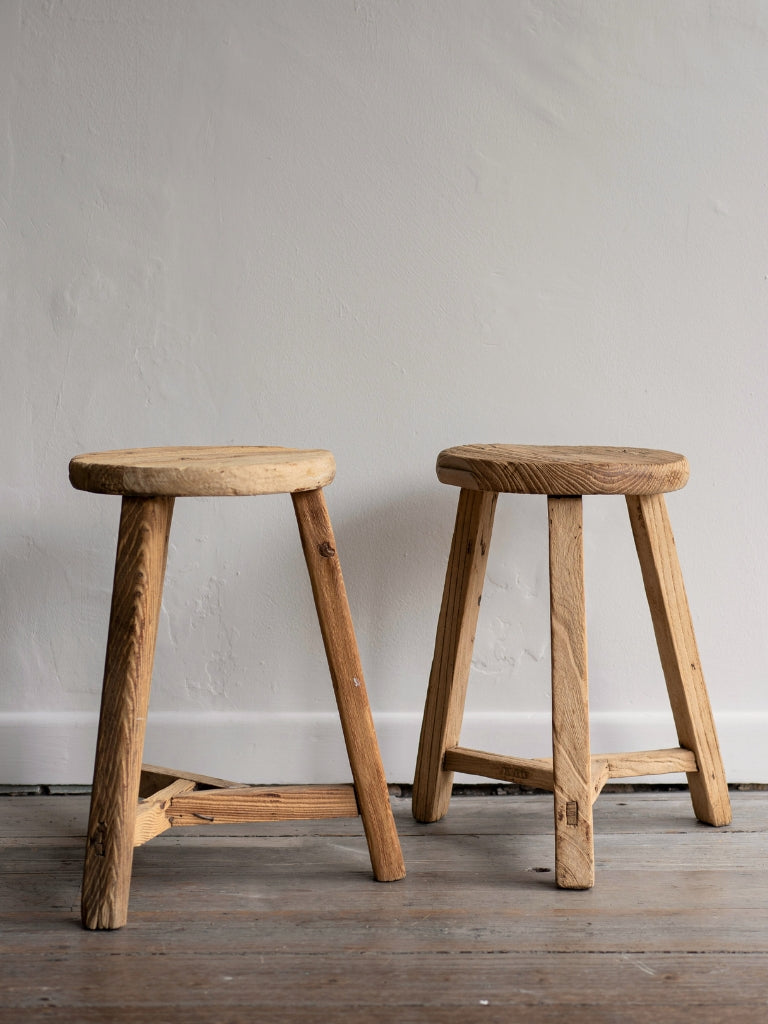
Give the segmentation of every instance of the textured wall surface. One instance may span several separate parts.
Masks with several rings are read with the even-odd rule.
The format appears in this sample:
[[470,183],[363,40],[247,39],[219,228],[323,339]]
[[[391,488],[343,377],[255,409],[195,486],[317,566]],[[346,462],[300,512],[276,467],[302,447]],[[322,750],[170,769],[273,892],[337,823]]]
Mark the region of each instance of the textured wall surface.
[[[692,462],[692,482],[669,503],[730,778],[766,782],[768,559],[760,511],[767,504],[768,226],[768,4],[763,0],[440,0],[0,0],[0,296],[3,366],[0,448],[0,782],[86,782],[91,770],[119,499],[73,492],[67,483],[67,461],[77,451],[152,444],[259,443],[331,448],[339,471],[328,494],[387,771],[393,782],[410,779],[457,494],[433,477],[437,450],[469,441],[623,444],[682,450]],[[185,500],[177,503],[149,726],[148,759],[237,778],[269,781],[347,777],[290,499]],[[464,742],[522,754],[547,754],[549,665],[546,517],[544,499],[508,497],[500,506],[478,636]],[[622,499],[587,499],[585,514],[594,746],[609,750],[664,746],[675,739]]]

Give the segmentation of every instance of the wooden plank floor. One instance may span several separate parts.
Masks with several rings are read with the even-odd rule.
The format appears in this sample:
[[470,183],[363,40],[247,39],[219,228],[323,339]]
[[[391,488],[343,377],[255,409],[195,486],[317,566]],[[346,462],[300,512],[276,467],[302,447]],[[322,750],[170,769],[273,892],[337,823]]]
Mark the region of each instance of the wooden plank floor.
[[603,794],[595,807],[597,886],[589,892],[563,892],[554,888],[551,796],[455,797],[446,820],[428,827],[413,822],[407,799],[393,799],[408,870],[407,880],[391,884],[373,883],[360,824],[355,820],[220,827],[167,833],[136,851],[128,927],[118,932],[86,933],[79,926],[78,905],[87,797],[0,797],[0,1019],[6,1024],[52,1020],[125,1024],[251,1024],[255,1022],[471,1022],[603,1024],[762,1022],[768,1020],[768,792],[733,792],[734,825],[718,830],[694,822],[687,793]]

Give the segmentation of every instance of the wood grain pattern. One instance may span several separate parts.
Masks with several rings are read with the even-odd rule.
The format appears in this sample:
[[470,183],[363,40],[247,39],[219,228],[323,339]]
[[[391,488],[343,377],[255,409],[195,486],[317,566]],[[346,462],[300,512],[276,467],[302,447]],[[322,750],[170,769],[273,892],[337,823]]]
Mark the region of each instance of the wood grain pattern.
[[[687,954],[627,951],[504,950],[489,953],[468,949],[448,952],[375,950],[350,956],[331,946],[312,954],[269,949],[259,957],[248,943],[240,954],[217,933],[215,951],[204,956],[161,949],[159,937],[153,936],[154,957],[143,950],[97,962],[99,973],[110,981],[106,992],[87,982],[77,990],[64,964],[43,953],[51,989],[64,997],[57,1017],[86,1024],[146,1024],[149,1019],[164,1024],[317,1024],[322,1020],[338,1024],[510,1024],[638,1024],[682,1024],[695,1012],[697,1024],[761,1024],[765,1005],[763,984],[768,958],[761,952]],[[31,963],[13,957],[13,999],[40,991]],[[5,1011],[3,1024],[31,1024],[56,1018],[49,1010],[26,1005]],[[358,960],[363,958],[365,985],[361,980]],[[86,972],[80,952],[77,975]],[[140,983],[139,967],[145,972],[147,985]]]
[[471,444],[453,447],[440,452],[437,461],[437,476],[444,483],[474,490],[567,496],[590,494],[652,494],[676,490],[684,486],[690,476],[687,460],[681,454],[649,449],[603,447],[536,446],[494,444]]
[[154,795],[161,790],[180,780],[193,782],[199,788],[203,787],[219,789],[237,787],[245,784],[196,773],[143,763],[141,768],[140,787],[139,794],[141,798],[147,798]]
[[550,607],[551,629],[553,769],[556,861],[556,882],[561,888],[584,889],[594,885],[594,865],[592,808],[593,798],[589,735],[586,617],[585,609],[582,522],[582,501],[580,497],[550,497],[548,501],[550,550]]
[[698,771],[695,755],[691,750],[679,747],[643,751],[597,754],[593,756],[593,763],[598,759],[606,764],[610,779],[621,779],[641,776],[677,773],[694,773]]
[[197,776],[197,782],[190,778],[176,777],[171,770],[156,770],[150,773],[143,766],[142,780],[168,779],[168,784],[140,801],[136,817],[134,846],[139,846],[170,828],[211,825],[349,817],[356,817],[360,814],[353,785],[346,784],[338,785],[245,786],[222,782],[223,789],[211,785],[211,777]]
[[[517,446],[513,445],[466,445],[444,450],[438,457],[437,472],[440,481],[461,487],[460,498],[423,721],[413,794],[413,812],[418,821],[435,822],[448,810],[454,771],[554,791],[555,797],[556,882],[561,888],[584,889],[594,884],[592,805],[610,779],[686,772],[697,818],[719,826],[731,820],[728,794],[711,711],[699,664],[688,607],[662,492],[683,487],[689,475],[685,457],[665,451],[598,447]],[[478,557],[475,541],[485,528],[490,539],[493,507],[499,492],[547,493],[550,531],[550,606],[552,649],[553,758],[523,758],[458,747],[485,562]],[[588,681],[581,500],[583,494],[631,494],[627,501],[670,698],[681,746],[673,749],[590,755],[589,743]]]
[[348,785],[300,785],[263,787],[259,786],[197,791],[174,795],[170,801],[166,812],[170,826],[174,827],[204,824],[206,821],[219,824],[349,817],[356,817],[359,813],[354,786]]
[[405,867],[391,809],[385,775],[381,760],[335,540],[322,489],[294,494],[292,498],[324,644],[360,811],[368,843],[374,875],[378,881],[393,881],[405,876]]
[[[445,770],[504,781],[552,792],[554,787],[552,758],[524,758],[502,755],[460,747],[447,749],[444,759]],[[591,755],[591,780],[594,800],[609,780],[645,776],[697,771],[696,759],[692,751],[681,748],[668,748],[655,750]]]
[[[745,832],[754,833],[754,849],[750,847],[749,858],[758,850],[754,866],[764,871],[765,838],[768,834],[768,813],[762,816],[768,802],[766,790],[733,789],[730,793],[735,817],[731,825],[715,829],[701,828],[692,813],[687,787],[658,791],[639,783],[632,790],[604,791],[594,812],[607,836],[633,835],[649,847],[658,841],[658,836],[671,833],[688,836],[688,851],[699,841],[708,850],[736,849]],[[506,794],[495,797],[463,795],[452,800],[451,813],[429,827],[412,819],[409,796],[391,796],[400,837],[452,836],[467,832],[473,835],[497,835],[501,824],[506,828],[511,843],[521,837],[537,834],[551,855],[552,799],[549,793]],[[0,797],[3,814],[0,844],[4,849],[17,845],[19,866],[23,870],[24,835],[28,845],[49,843],[73,851],[72,871],[79,887],[79,857],[87,823],[89,796]],[[268,839],[361,837],[360,850],[368,860],[360,817],[345,819],[253,823],[236,827],[206,823],[171,832],[149,846],[174,847],[182,840],[201,838],[204,849],[215,851],[220,838],[236,844]],[[384,901],[391,888],[372,886]],[[408,884],[412,891],[420,887],[412,878]],[[728,861],[735,867],[743,867],[745,862]],[[654,869],[668,870],[661,861]],[[488,817],[482,817],[481,808],[488,810]],[[342,884],[338,877],[328,885]],[[709,863],[709,853],[702,863]],[[4,892],[0,885],[0,902]]]
[[[74,486],[123,496],[83,886],[82,919],[86,929],[117,929],[126,923],[133,847],[177,825],[362,815],[375,877],[384,882],[403,877],[405,868],[392,814],[331,525],[318,479],[329,482],[335,469],[331,452],[284,449],[178,448],[127,450],[73,458],[70,469]],[[291,490],[355,785],[307,787],[238,787],[226,781],[150,766],[140,770],[171,517],[175,496],[194,494],[258,494]]]
[[721,830],[702,828],[691,814],[688,793],[604,793],[597,805],[599,884],[591,890],[564,894],[552,886],[551,796],[455,797],[448,818],[429,827],[413,822],[406,798],[393,799],[410,878],[395,887],[370,884],[361,819],[226,827],[170,831],[136,853],[130,927],[104,936],[73,928],[80,879],[78,857],[87,816],[87,797],[4,798],[0,846],[3,880],[0,890],[2,974],[0,1013],[4,1024],[41,1024],[48,1021],[129,1024],[250,1024],[282,1021],[391,1023],[596,1024],[758,1024],[764,1019],[768,972],[766,841],[768,837],[768,792],[733,792],[735,825]]
[[698,768],[694,754],[690,751],[682,748],[669,748],[648,751],[591,755],[592,793],[593,802],[597,799],[606,785],[613,779],[623,779],[641,776],[697,772]]
[[455,747],[447,749],[444,759],[444,770],[495,779],[552,792],[553,788],[553,771],[551,758],[523,758],[496,754],[463,747]]
[[455,747],[459,739],[469,674],[497,499],[496,494],[461,489],[437,628],[434,652],[421,731],[413,790],[413,813],[417,820],[427,822],[438,820],[448,809],[453,781],[453,772],[443,764],[446,749]]
[[650,496],[628,496],[626,500],[662,665],[680,745],[694,752],[699,771],[688,776],[694,812],[700,821],[717,826],[730,823],[731,809],[714,720],[703,675],[681,570],[663,495]]
[[171,827],[172,823],[169,819],[168,814],[172,798],[178,795],[189,792],[195,789],[195,781],[184,779],[175,779],[164,788],[141,800],[136,812],[134,832],[134,847],[142,845]]
[[116,929],[126,923],[142,753],[173,503],[173,498],[163,497],[144,499],[125,497],[122,503],[102,695],[82,893],[82,921],[88,929]]
[[310,490],[330,484],[335,474],[335,459],[330,451],[253,446],[193,447],[188,446],[130,449],[83,454],[70,461],[70,482],[78,489],[100,493],[128,495],[208,496],[256,495]]

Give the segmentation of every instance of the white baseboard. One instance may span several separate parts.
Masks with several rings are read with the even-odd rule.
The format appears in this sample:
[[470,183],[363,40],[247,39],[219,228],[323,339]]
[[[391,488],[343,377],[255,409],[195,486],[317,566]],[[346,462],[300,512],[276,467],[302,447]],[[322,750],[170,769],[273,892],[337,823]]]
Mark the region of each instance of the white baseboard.
[[[149,715],[145,761],[246,782],[280,783],[344,781],[350,778],[337,717],[332,713],[283,713],[158,712]],[[97,721],[96,713],[0,713],[0,784],[86,784],[91,780]],[[464,746],[523,756],[547,756],[551,748],[549,715],[542,713],[468,713],[465,717],[461,741]],[[722,712],[716,715],[721,747],[730,783],[768,783],[768,749],[764,741],[768,728],[768,712]],[[612,752],[659,748],[677,745],[669,713],[591,713],[593,752]],[[420,727],[419,713],[379,713],[374,716],[387,777],[391,783],[408,783],[412,780]],[[635,780],[683,782],[684,775]],[[482,782],[479,778],[457,776],[457,781]]]

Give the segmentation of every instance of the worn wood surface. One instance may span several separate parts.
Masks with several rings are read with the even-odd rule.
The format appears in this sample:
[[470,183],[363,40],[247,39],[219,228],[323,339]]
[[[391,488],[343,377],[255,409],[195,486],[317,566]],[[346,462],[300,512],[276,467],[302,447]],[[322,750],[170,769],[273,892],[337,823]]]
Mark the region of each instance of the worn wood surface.
[[136,814],[147,711],[174,499],[168,497],[146,498],[124,497],[122,502],[102,694],[92,796],[83,874],[82,921],[87,928],[109,929],[122,927],[127,915]]
[[527,786],[553,792],[553,771],[551,758],[523,758],[498,754],[461,747],[454,747],[445,752],[444,767],[446,771],[459,772]]
[[[405,868],[394,822],[332,528],[320,484],[332,481],[336,467],[331,452],[268,448],[207,448],[132,449],[78,456],[69,464],[72,484],[82,489],[123,495],[82,890],[82,923],[89,929],[119,929],[127,919],[133,849],[171,827],[201,820],[233,822],[279,818],[316,818],[361,814],[376,880],[393,881],[404,877]],[[173,770],[150,766],[142,773],[141,762],[171,518],[176,495],[266,494],[278,491],[291,492],[355,786],[300,787],[292,790],[237,788],[222,780],[223,788],[196,793],[196,780],[210,787],[211,779],[182,780]],[[140,791],[146,802],[137,807]]]
[[259,786],[198,791],[171,796],[166,813],[172,827],[187,826],[202,819],[211,822],[233,823],[266,820],[335,818],[349,816],[356,816],[359,812],[353,785],[300,785],[263,787]]
[[145,496],[216,496],[273,494],[315,489],[329,484],[335,476],[335,461],[331,452],[323,450],[235,446],[221,447],[200,446],[127,449],[78,455],[71,460],[69,470],[71,483],[75,488],[98,493]]
[[570,446],[538,446],[495,444],[470,444],[453,447],[440,452],[437,461],[437,475],[441,482],[473,490],[568,496],[585,494],[640,495],[672,491],[684,487],[689,475],[688,462],[683,455],[665,451],[633,448]]
[[589,728],[586,615],[585,600],[581,497],[549,497],[548,501],[551,652],[551,681],[554,809],[557,883],[565,889],[588,889],[594,882],[593,825],[592,816],[593,794]]
[[444,764],[445,751],[458,745],[464,709],[468,680],[497,500],[497,494],[462,490],[459,496],[454,530],[446,573],[418,750],[413,792],[413,813],[419,821],[435,821],[447,812],[455,773]]
[[350,784],[333,785],[245,786],[199,774],[189,778],[172,770],[142,765],[141,781],[147,788],[165,781],[163,788],[146,793],[137,807],[134,845],[139,846],[172,827],[187,827],[191,825],[246,823],[262,821],[301,820],[357,816],[359,812],[354,786]]
[[[444,770],[489,778],[552,792],[554,787],[552,758],[523,758],[458,747],[445,751]],[[606,784],[613,779],[624,779],[641,776],[682,772],[690,773],[698,770],[693,752],[682,748],[670,748],[655,750],[591,755],[591,774],[592,800],[596,799]]]
[[145,763],[142,763],[140,782],[140,797],[147,798],[177,781],[182,780],[194,783],[198,788],[203,787],[219,789],[241,786],[245,783],[227,780],[191,772],[184,769],[174,769]]
[[81,853],[88,806],[86,797],[1,798],[0,863],[0,1016],[5,1024],[33,1024],[50,1019],[123,1024],[296,1021],[501,1022],[516,1024],[654,1024],[695,1020],[700,1024],[763,1024],[768,1006],[768,793],[734,793],[734,824],[715,830],[695,822],[687,793],[604,793],[595,808],[598,878],[593,890],[565,891],[555,888],[551,834],[552,796],[454,798],[446,818],[429,826],[414,822],[407,799],[393,800],[409,873],[397,886],[372,886],[361,819],[212,826],[168,832],[135,852],[131,915],[126,928],[110,933],[81,930],[77,910]]
[[134,846],[140,846],[171,827],[172,822],[169,818],[169,811],[173,797],[193,791],[196,785],[195,781],[179,778],[173,780],[164,788],[141,800],[136,810],[134,832]]
[[366,690],[365,682],[335,539],[322,488],[313,491],[294,493],[292,498],[344,738],[355,787],[355,793],[367,840],[375,879],[384,882],[401,879],[406,871],[389,801],[387,785]]
[[[720,826],[731,820],[727,785],[663,493],[685,485],[689,471],[686,459],[675,453],[645,449],[473,444],[446,449],[437,456],[438,479],[461,488],[422,726],[413,789],[413,812],[418,821],[434,822],[447,813],[455,771],[551,790],[554,794],[557,883],[563,888],[584,889],[594,885],[592,805],[610,779],[685,770],[696,815],[703,822]],[[458,746],[474,638],[496,500],[504,492],[548,495],[553,758],[523,758],[468,749]],[[587,648],[581,501],[584,494],[625,495],[679,740],[679,748],[592,756],[589,744]]]
[[600,754],[591,754],[592,800],[596,800],[605,786],[613,779],[629,779],[640,776],[673,774],[680,772],[692,773],[698,771],[695,757],[692,751],[682,748],[668,748],[646,751]]
[[725,774],[714,721],[702,670],[685,589],[665,500],[663,495],[628,496],[626,500],[669,697],[680,745],[694,752],[699,771],[688,776],[694,810],[699,820],[714,825],[728,824],[731,812]]

